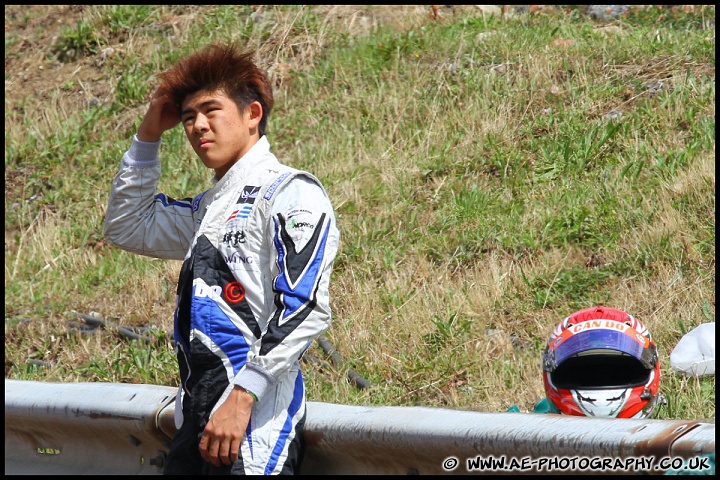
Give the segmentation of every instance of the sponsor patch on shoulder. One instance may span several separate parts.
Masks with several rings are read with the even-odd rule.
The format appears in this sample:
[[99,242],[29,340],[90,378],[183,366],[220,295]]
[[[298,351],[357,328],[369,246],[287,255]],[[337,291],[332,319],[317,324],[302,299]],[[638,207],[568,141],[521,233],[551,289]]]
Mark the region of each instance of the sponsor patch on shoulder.
[[291,175],[291,172],[286,172],[276,179],[268,188],[263,198],[266,200],[270,200],[274,194],[274,193],[280,185],[287,177]]
[[244,187],[238,199],[237,204],[253,204],[259,192],[260,187],[256,186],[248,186],[250,185]]

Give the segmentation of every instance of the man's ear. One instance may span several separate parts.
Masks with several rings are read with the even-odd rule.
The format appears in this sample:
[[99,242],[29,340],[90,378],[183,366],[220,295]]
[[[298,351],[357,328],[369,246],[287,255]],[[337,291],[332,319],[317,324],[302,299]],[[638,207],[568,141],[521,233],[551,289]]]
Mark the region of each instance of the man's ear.
[[257,101],[253,101],[255,102],[250,103],[246,110],[249,112],[249,128],[256,128],[259,124],[262,118],[263,112],[262,105]]

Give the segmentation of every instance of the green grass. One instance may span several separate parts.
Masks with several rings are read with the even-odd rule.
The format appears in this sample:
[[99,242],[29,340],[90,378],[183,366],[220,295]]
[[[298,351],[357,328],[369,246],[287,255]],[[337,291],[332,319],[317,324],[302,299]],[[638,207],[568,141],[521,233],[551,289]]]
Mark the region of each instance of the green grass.
[[[177,385],[177,370],[169,339],[179,263],[141,257],[107,246],[101,236],[109,185],[156,84],[155,74],[206,42],[233,38],[256,49],[275,84],[276,101],[267,134],[280,160],[313,172],[324,182],[336,208],[342,237],[331,288],[334,319],[327,336],[343,358],[343,366],[305,364],[309,400],[362,405],[425,405],[500,412],[515,404],[525,411],[544,395],[539,358],[552,328],[568,313],[599,303],[627,310],[645,323],[657,339],[661,360],[661,391],[668,399],[658,418],[714,418],[715,376],[689,380],[671,371],[668,356],[684,332],[715,317],[715,8],[635,10],[605,26],[573,10],[492,18],[464,8],[435,22],[427,14],[377,17],[370,7],[228,6],[180,6],[75,6],[62,13],[70,20],[49,32],[59,7],[6,8],[5,188],[5,378],[57,381],[133,382]],[[185,196],[208,188],[210,177],[177,128],[163,137],[161,189],[170,196]],[[75,312],[91,313],[125,326],[153,326],[153,344],[139,344],[108,330],[89,334],[69,333],[68,322],[79,321]],[[358,390],[346,380],[350,368],[374,384],[371,389]],[[316,344],[310,353],[325,358]]]

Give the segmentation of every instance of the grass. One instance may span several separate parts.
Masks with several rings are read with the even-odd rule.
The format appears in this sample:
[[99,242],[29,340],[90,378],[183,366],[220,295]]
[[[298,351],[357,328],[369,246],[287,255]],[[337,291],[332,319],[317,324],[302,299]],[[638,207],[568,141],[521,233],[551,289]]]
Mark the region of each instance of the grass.
[[[595,22],[578,11],[554,9],[502,18],[460,8],[434,22],[425,10],[353,6],[40,6],[25,8],[6,6],[5,191],[5,376],[9,378],[55,381],[99,381],[177,385],[177,370],[169,339],[179,263],[140,257],[108,246],[102,239],[102,223],[111,180],[145,109],[158,72],[203,43],[233,37],[252,47],[274,80],[276,103],[267,133],[279,158],[322,179],[336,207],[342,238],[331,287],[334,322],[326,336],[342,356],[344,365],[304,363],[309,400],[362,405],[421,405],[500,412],[515,404],[525,411],[544,395],[539,358],[552,328],[568,313],[600,303],[630,311],[650,328],[661,352],[661,391],[668,399],[657,418],[715,418],[715,376],[686,379],[671,370],[668,357],[683,333],[715,317],[715,8],[633,10],[609,24]],[[162,191],[178,197],[206,189],[211,175],[198,162],[179,129],[164,137]],[[86,333],[69,328],[78,318],[73,312],[90,313],[123,326],[147,326],[153,343],[132,342],[112,329]],[[350,368],[373,383],[362,391],[346,380]],[[325,355],[316,344],[309,352],[321,359]]]

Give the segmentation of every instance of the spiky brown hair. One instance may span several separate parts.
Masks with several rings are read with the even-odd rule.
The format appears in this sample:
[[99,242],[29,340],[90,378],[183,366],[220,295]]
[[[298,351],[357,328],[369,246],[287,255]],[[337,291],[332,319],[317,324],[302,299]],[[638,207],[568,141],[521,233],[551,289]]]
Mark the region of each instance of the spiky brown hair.
[[272,87],[265,71],[256,65],[253,59],[254,51],[243,50],[234,43],[227,44],[213,44],[206,46],[201,50],[179,61],[175,65],[157,75],[179,107],[186,97],[199,91],[217,92],[222,91],[235,101],[241,111],[254,101],[258,101],[262,107],[262,118],[259,124],[260,137],[265,135],[268,118],[274,103]]

